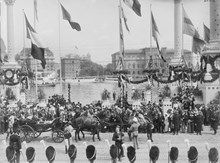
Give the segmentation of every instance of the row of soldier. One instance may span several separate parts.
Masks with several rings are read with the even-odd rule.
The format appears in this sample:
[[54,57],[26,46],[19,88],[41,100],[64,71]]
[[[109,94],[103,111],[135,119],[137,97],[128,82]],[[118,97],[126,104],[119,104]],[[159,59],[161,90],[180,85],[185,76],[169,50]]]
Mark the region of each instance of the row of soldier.
[[[6,156],[9,163],[20,163],[20,157],[21,153],[27,163],[31,163],[35,162],[35,156],[37,155],[36,151],[34,147],[27,147],[27,143],[23,142],[24,145],[26,149],[26,159],[23,155],[21,148],[22,148],[22,143],[21,143],[19,135],[14,134],[10,136],[10,139],[9,146],[6,145],[6,141],[2,141],[5,146],[6,150]],[[151,141],[147,141],[149,150],[149,162],[151,163],[155,163],[159,161],[160,151],[160,150],[157,145],[153,145],[152,146]],[[195,163],[199,162],[198,157],[198,151],[196,147],[194,146],[190,146],[189,141],[190,140],[186,139],[184,140],[187,146],[188,150],[187,154],[189,163]],[[167,142],[168,146],[168,163],[177,163],[178,161],[179,151],[177,147],[171,147],[171,143],[169,139]],[[44,140],[39,141],[41,142],[45,150],[45,154],[47,159],[49,163],[53,163],[55,161],[56,157],[56,149],[52,146],[46,146]],[[207,143],[206,142],[205,146],[208,152],[208,157],[209,163],[217,163],[219,158],[219,154],[217,149],[215,147],[211,148],[209,148],[209,144]],[[89,162],[91,163],[95,162],[97,153],[96,147],[93,145],[87,145],[85,142],[86,150],[86,156]],[[107,139],[105,140],[107,143],[109,148],[109,152],[112,163],[116,163],[118,158],[118,150],[116,145],[114,144],[110,145],[109,141]],[[70,144],[67,151],[70,161],[70,163],[74,163],[75,160],[77,156],[77,148],[74,144]],[[136,162],[136,150],[134,147],[130,146],[127,149],[127,157],[130,163],[132,163]]]

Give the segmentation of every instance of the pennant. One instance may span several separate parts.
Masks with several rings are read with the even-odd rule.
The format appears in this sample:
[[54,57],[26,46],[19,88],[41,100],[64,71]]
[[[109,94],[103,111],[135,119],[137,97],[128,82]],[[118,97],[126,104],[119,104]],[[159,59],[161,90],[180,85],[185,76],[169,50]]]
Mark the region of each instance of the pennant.
[[203,23],[204,31],[204,39],[208,44],[210,40],[210,29],[204,24]]
[[42,45],[42,41],[41,41],[39,36],[38,35],[38,34],[30,24],[25,14],[24,14],[26,22],[27,38],[31,40],[31,54],[33,58],[41,61],[41,66],[42,64],[43,69],[45,69],[46,62],[44,54],[45,49],[43,43]]
[[34,15],[36,20],[39,21],[38,19],[38,15],[37,4],[37,0],[34,0]]
[[127,19],[124,12],[123,8],[121,8],[122,17],[124,21],[125,26],[128,32],[130,32],[130,31],[127,24]]
[[195,35],[193,36],[192,51],[193,53],[198,54],[199,53],[200,54],[205,44],[205,41],[202,39],[201,39],[199,34],[197,30],[195,30]]
[[139,16],[141,16],[141,6],[138,0],[123,0],[125,4],[129,7]]
[[81,31],[81,29],[80,25],[76,22],[71,21],[71,16],[68,11],[64,8],[62,4],[60,2],[61,10],[62,8],[63,19],[68,21],[70,25],[72,28],[73,29],[78,30],[76,31]]
[[195,34],[196,29],[195,28],[192,22],[189,18],[187,14],[184,9],[185,8],[182,8],[183,14],[183,34],[185,34],[193,37]]
[[157,26],[152,12],[151,13],[151,19],[152,23],[151,21],[152,25],[152,35],[154,39],[156,42],[157,48],[159,52],[159,56],[165,63],[166,61],[163,56],[162,51],[162,49],[160,45],[160,36],[159,31]]

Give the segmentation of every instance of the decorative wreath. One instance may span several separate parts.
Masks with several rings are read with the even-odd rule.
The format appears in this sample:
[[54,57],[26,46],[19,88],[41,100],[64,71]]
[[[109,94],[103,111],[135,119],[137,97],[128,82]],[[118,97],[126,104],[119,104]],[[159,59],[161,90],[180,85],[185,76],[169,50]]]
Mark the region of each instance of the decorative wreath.
[[15,74],[14,70],[10,69],[6,69],[4,72],[4,78],[7,80],[13,79],[14,77],[14,72]]

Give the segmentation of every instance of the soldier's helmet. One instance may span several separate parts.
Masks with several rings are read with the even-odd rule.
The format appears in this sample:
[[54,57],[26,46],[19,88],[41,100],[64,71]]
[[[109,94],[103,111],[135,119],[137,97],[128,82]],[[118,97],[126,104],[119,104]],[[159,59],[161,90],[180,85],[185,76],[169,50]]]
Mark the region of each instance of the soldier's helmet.
[[111,159],[113,160],[113,161],[117,159],[118,155],[118,151],[117,146],[113,144],[114,145],[111,145],[110,149],[109,153],[110,152]]
[[130,162],[132,163],[136,161],[136,151],[134,147],[133,146],[129,146],[127,149],[127,156]]
[[6,149],[6,156],[9,163],[11,163],[15,161],[15,158],[16,152],[12,146],[8,146]]
[[76,157],[77,153],[77,149],[75,145],[71,144],[68,149],[68,154],[71,161],[74,161]]
[[172,147],[169,154],[170,159],[171,163],[173,163],[177,162],[178,158],[179,151],[177,147]]
[[159,157],[159,152],[160,154],[159,149],[157,146],[152,146],[149,153],[149,156],[152,161],[152,162],[156,162],[157,161]]
[[31,147],[28,147],[26,150],[26,155],[28,163],[29,162],[33,162],[35,158],[36,153],[35,152],[35,148]]
[[196,163],[198,159],[198,152],[196,147],[195,146],[191,146],[189,149],[188,154],[188,159],[190,163]]
[[55,147],[49,146],[46,148],[46,156],[48,160],[50,163],[54,161],[55,160],[56,152],[54,148]]
[[96,158],[96,151],[95,146],[92,145],[88,145],[86,149],[86,156],[89,161],[94,161]]
[[211,163],[217,163],[219,158],[219,154],[217,149],[214,147],[210,149],[208,154],[209,160]]

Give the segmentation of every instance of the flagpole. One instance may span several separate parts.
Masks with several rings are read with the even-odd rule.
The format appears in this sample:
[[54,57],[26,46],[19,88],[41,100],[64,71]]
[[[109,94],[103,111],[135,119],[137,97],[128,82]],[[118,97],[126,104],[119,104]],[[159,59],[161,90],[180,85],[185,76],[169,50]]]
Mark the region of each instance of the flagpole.
[[[123,69],[123,56],[121,46],[122,48],[121,38],[122,28],[121,24],[122,26],[121,21],[121,0],[119,0],[119,8],[118,6],[119,10],[119,44],[120,48],[119,46],[120,50],[120,57],[122,57],[121,60],[122,63],[118,63],[122,65],[120,65],[120,70],[118,71],[122,71]],[[121,108],[123,108],[123,103],[124,89],[123,85],[121,83],[120,93],[121,91]],[[121,78],[121,74],[119,74],[119,78]]]
[[150,54],[152,57],[152,8],[151,10],[152,4],[150,4]]
[[62,94],[62,72],[61,57],[61,32],[60,17],[60,1],[58,0],[58,19],[59,33],[59,40],[58,38],[59,42],[59,51],[60,65],[60,75],[59,73],[60,77],[60,94]]
[[[38,89],[37,76],[37,70],[38,72],[37,65],[37,59],[34,59],[35,63],[35,87],[36,91],[35,89],[36,99],[38,99]],[[35,2],[34,5],[34,28],[36,32],[36,19],[35,6]]]

